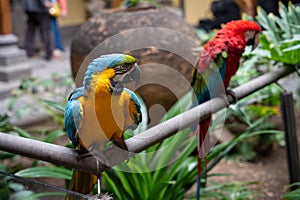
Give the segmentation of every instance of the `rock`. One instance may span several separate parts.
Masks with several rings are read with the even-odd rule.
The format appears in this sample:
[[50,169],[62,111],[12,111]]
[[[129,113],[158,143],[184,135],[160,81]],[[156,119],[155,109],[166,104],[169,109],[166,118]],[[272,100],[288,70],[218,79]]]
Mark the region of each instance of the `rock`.
[[96,14],[83,24],[80,29],[75,35],[71,45],[71,58],[72,72],[77,86],[81,86],[86,67],[91,60],[103,54],[114,53],[127,53],[134,56],[137,60],[142,70],[142,76],[140,84],[130,87],[144,99],[148,109],[157,104],[164,109],[157,117],[153,121],[157,122],[167,109],[168,110],[190,87],[189,80],[193,68],[198,56],[194,54],[193,49],[199,46],[200,42],[193,27],[185,22],[183,18],[166,8],[146,8],[138,10],[110,10]]

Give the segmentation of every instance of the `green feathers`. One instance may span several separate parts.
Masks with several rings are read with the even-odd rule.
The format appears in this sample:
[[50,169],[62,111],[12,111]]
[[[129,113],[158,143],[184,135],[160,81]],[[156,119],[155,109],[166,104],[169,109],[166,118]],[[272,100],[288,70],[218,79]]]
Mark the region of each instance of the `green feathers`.
[[223,56],[227,56],[227,55],[228,54],[225,52],[218,54],[214,60],[210,62],[210,63],[207,69],[201,73],[200,74],[196,68],[193,72],[191,84],[196,95],[199,104],[204,102],[210,99],[218,93],[220,87],[223,83],[226,71],[226,58]]

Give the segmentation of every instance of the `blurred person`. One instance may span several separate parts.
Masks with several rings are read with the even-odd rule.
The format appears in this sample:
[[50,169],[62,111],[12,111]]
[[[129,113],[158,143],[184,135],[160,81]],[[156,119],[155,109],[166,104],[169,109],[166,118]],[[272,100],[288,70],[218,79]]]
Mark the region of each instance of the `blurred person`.
[[267,13],[272,13],[275,15],[279,16],[279,1],[281,1],[284,5],[288,6],[289,2],[299,6],[300,0],[243,0],[213,0],[211,3],[211,7],[210,9],[213,15],[213,18],[204,19],[200,19],[197,27],[206,30],[207,32],[216,29],[220,29],[222,24],[226,23],[232,20],[236,20],[241,19],[241,13],[245,13],[255,18],[257,14],[257,6],[261,6]]
[[[65,50],[62,40],[58,23],[57,22],[57,18],[59,18],[55,16],[51,16],[50,18],[52,30],[54,42],[54,46],[53,55],[55,57],[61,57],[63,51]],[[60,10],[60,16],[58,17],[66,17],[67,15],[67,4],[66,0],[51,0],[51,3],[57,3]]]
[[51,30],[50,17],[48,12],[50,5],[51,7],[51,2],[48,0],[21,0],[22,5],[27,16],[27,25],[25,39],[25,50],[28,57],[32,57],[36,55],[37,53],[34,43],[35,32],[38,27],[39,29],[41,38],[43,43],[44,43],[45,55],[45,59],[49,61],[52,57],[53,45],[53,38]]
[[237,3],[233,0],[212,0],[210,9],[213,15],[213,18],[203,19],[199,20],[199,22],[197,27],[205,30],[208,31],[215,29],[220,29],[222,24],[226,23],[232,20],[237,20],[241,19],[240,10],[240,9]]

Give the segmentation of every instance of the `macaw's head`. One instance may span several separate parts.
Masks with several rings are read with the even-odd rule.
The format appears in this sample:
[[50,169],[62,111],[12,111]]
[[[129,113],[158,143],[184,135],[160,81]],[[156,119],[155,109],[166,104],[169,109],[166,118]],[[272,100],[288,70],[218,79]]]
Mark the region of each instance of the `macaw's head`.
[[119,95],[123,90],[124,86],[124,84],[129,83],[133,81],[137,81],[140,79],[140,75],[141,71],[139,67],[136,62],[135,58],[131,56],[127,55],[122,55],[123,58],[121,59],[122,61],[117,63],[113,68],[114,70],[114,75],[110,80],[113,94]]
[[113,67],[114,71],[114,75],[113,80],[124,83],[124,84],[128,83],[132,81],[138,81],[140,77],[140,73],[141,71],[139,67],[136,62],[135,58],[131,56],[127,55],[123,55],[123,61],[118,63],[118,64]]
[[261,28],[256,22],[247,20],[235,20],[237,21],[232,21],[223,26],[222,29],[226,34],[230,34],[234,36],[243,36],[247,45],[251,45],[253,50],[255,48],[256,48],[259,43],[259,33],[261,32]]
[[119,94],[124,88],[124,84],[128,83],[132,81],[138,81],[140,76],[141,71],[139,67],[136,63],[136,59],[130,55],[122,54],[106,54],[108,55],[103,55],[93,60],[89,65],[86,73],[84,79],[84,85],[85,89],[90,90],[92,86],[91,86],[93,82],[100,79],[105,80],[109,80],[111,89],[115,94]]

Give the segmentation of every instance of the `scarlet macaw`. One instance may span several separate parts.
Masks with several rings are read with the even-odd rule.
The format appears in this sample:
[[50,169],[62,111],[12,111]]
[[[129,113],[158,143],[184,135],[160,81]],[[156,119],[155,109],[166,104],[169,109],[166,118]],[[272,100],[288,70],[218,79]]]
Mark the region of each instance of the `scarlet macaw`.
[[[222,89],[227,89],[231,78],[235,74],[239,67],[239,61],[247,45],[252,45],[253,49],[259,44],[259,33],[261,30],[260,26],[255,22],[246,20],[238,20],[229,22],[220,29],[213,38],[205,44],[200,54],[196,69],[194,69],[192,76],[191,85],[197,97],[198,105],[218,95]],[[211,115],[199,123],[198,128],[198,186],[197,197],[199,200],[200,194],[200,178],[202,170],[201,161],[201,157],[206,155],[208,152],[208,139],[207,135],[211,119]],[[204,162],[206,166],[206,157]]]
[[[100,56],[92,61],[87,68],[82,87],[76,89],[71,94],[66,105],[64,118],[65,128],[72,143],[75,148],[80,151],[84,151],[95,148],[101,152],[104,148],[104,143],[110,140],[114,141],[116,145],[123,149],[128,150],[124,141],[123,132],[128,128],[135,128],[141,122],[142,118],[140,104],[136,95],[128,89],[124,88],[124,84],[139,78],[140,70],[136,63],[136,59],[132,56],[121,54],[110,54]],[[91,192],[98,176],[85,172],[74,170],[69,189],[76,192],[87,194]],[[66,199],[75,199],[71,195],[67,195]]]

